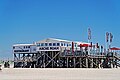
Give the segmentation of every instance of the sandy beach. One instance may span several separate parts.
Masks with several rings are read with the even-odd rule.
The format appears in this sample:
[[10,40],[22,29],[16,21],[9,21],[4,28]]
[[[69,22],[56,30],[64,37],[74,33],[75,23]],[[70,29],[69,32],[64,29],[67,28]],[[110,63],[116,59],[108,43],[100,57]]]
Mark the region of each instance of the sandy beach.
[[19,68],[14,69],[16,68],[5,68],[7,69],[2,69],[2,71],[0,71],[0,80],[119,80],[120,78],[120,69],[116,68],[118,69],[89,69],[81,68],[83,69],[79,68],[38,68],[32,69],[28,68],[30,69],[23,68],[25,69]]

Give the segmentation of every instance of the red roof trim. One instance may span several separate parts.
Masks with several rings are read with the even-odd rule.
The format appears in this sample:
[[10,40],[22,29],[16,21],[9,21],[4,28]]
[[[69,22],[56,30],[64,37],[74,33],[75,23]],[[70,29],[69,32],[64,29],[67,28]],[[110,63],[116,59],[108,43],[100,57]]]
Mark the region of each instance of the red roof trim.
[[110,48],[110,50],[120,50],[120,48],[112,47],[114,48]]

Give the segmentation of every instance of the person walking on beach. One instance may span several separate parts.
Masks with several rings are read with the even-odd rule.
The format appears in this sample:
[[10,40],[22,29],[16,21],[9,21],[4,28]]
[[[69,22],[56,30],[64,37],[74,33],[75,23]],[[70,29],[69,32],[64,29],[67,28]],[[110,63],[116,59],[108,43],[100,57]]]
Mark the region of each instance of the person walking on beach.
[[0,65],[0,70],[2,70],[2,65]]

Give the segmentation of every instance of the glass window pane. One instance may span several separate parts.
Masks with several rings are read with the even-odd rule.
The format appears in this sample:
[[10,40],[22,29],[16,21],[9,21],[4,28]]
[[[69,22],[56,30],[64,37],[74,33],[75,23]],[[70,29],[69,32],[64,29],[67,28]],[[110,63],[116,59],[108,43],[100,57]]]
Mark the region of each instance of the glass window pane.
[[63,43],[61,43],[61,46],[63,46]]
[[53,46],[56,46],[56,43],[53,43]]
[[48,43],[45,43],[45,46],[48,46]]
[[65,42],[64,45],[65,47]]
[[57,46],[60,46],[60,43],[57,43]]
[[68,47],[68,44],[67,45]]
[[15,49],[15,47],[12,48]]
[[37,45],[38,46],[39,46],[38,42]]
[[49,43],[49,46],[52,46],[52,43]]
[[41,46],[44,46],[44,43],[41,43]]
[[71,44],[68,45],[71,46]]

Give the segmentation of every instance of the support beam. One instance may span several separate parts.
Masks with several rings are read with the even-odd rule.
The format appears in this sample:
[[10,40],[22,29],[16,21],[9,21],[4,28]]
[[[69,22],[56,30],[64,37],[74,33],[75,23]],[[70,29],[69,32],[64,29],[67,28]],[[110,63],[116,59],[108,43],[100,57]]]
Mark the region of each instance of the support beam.
[[91,58],[91,68],[93,68],[93,58]]
[[73,61],[74,59],[74,64],[73,64],[75,69],[76,65],[76,58],[74,56]]
[[86,56],[86,68],[88,68],[88,58]]
[[81,69],[82,67],[82,65],[81,58],[79,58],[79,63]]
[[67,56],[67,62],[66,60],[67,66],[68,69],[69,65],[69,58]]

